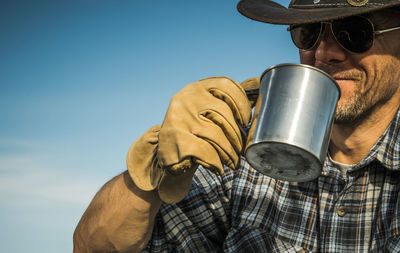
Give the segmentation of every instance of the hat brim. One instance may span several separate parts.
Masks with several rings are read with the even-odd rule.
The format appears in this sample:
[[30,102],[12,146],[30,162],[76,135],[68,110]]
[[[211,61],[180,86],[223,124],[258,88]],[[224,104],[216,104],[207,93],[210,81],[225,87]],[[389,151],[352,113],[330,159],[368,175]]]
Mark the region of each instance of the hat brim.
[[344,7],[322,8],[287,8],[275,2],[267,0],[241,0],[237,6],[238,11],[243,15],[251,19],[262,22],[274,24],[289,25],[303,24],[329,20],[338,19],[350,16],[363,14],[382,9],[400,5],[400,2],[396,2],[379,6],[369,7]]

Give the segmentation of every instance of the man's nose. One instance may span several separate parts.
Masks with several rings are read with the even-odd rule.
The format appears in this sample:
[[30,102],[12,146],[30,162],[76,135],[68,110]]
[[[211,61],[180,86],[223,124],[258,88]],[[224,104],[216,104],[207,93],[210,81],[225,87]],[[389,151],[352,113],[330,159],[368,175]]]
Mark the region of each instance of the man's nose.
[[324,30],[318,43],[315,49],[315,58],[317,62],[321,62],[327,64],[331,64],[341,62],[345,60],[348,54],[348,52],[338,43],[333,34],[331,28],[329,24],[325,24]]

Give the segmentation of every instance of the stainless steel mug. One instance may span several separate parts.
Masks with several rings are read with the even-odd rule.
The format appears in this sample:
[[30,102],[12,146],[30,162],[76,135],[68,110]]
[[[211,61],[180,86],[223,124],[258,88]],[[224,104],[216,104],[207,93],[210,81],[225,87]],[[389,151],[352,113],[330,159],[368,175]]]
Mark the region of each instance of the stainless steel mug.
[[252,125],[249,136],[251,141],[247,146],[245,155],[250,165],[261,173],[280,180],[302,182],[313,180],[319,176],[326,156],[337,102],[340,97],[340,88],[334,79],[323,71],[311,66],[300,64],[280,64],[267,69],[262,75],[259,96],[254,115],[258,115]]

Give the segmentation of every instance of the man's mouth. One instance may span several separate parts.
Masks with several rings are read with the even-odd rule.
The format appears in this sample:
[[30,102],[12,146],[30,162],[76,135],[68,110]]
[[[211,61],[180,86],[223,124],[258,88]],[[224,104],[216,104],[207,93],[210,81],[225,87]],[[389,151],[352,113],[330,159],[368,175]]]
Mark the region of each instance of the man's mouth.
[[336,79],[335,77],[336,82],[339,83],[345,83],[352,82],[353,83],[357,81],[358,80],[352,79],[342,79],[344,78]]
[[336,81],[342,90],[346,86],[353,85],[358,82],[360,81],[360,79],[353,76],[344,76],[334,75],[333,77]]
[[346,89],[346,90],[353,86],[354,86],[354,84],[358,81],[354,79],[344,78],[335,78],[336,81],[343,93],[344,90],[342,89]]
[[361,78],[357,78],[352,75],[351,76],[349,75],[350,76],[340,75],[332,75],[333,78],[337,81],[359,81],[360,79]]

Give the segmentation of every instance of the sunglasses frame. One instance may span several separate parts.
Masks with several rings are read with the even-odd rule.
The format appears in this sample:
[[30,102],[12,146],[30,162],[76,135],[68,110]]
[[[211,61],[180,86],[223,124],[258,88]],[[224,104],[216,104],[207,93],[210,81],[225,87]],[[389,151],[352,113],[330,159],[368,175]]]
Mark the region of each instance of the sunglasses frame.
[[291,32],[291,38],[295,46],[299,48],[301,50],[307,51],[312,50],[319,44],[322,35],[325,30],[325,26],[329,25],[331,34],[335,40],[341,47],[342,48],[348,52],[355,54],[360,54],[364,53],[368,51],[373,47],[374,43],[375,37],[384,33],[393,31],[400,30],[400,26],[385,29],[379,30],[375,30],[375,27],[372,21],[368,18],[364,16],[355,16],[361,18],[369,22],[372,28],[373,34],[371,46],[366,50],[361,52],[357,52],[351,51],[351,50],[344,47],[338,40],[335,35],[333,31],[332,24],[336,20],[318,22],[320,25],[320,27],[317,39],[311,47],[307,49],[303,49],[299,47],[298,47],[293,38],[292,32],[293,28],[299,27],[303,25],[294,25],[287,28],[287,31]]

